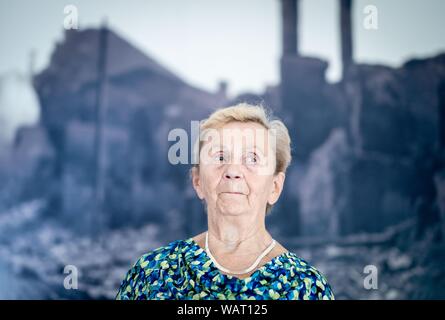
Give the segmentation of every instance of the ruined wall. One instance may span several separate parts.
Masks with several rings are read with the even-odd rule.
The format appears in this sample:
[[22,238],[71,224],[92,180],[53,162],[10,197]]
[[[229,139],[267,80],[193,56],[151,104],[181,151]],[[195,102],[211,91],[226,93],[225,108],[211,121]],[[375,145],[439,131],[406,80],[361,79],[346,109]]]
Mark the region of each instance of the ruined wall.
[[[50,200],[49,210],[58,215],[72,227],[82,230],[86,228],[93,232],[103,227],[112,228],[152,221],[166,224],[170,221],[177,220],[180,226],[186,220],[174,209],[191,204],[183,190],[188,186],[187,166],[173,166],[168,163],[167,150],[169,143],[167,137],[169,130],[176,128],[190,129],[190,120],[200,120],[224,102],[223,97],[190,86],[112,31],[108,31],[107,40],[103,104],[105,109],[103,119],[103,160],[100,165],[104,178],[104,199],[100,212],[96,206],[96,155],[95,134],[97,126],[96,109],[98,86],[99,30],[92,29],[79,32],[67,31],[64,40],[56,46],[49,66],[33,80],[41,104],[41,126],[45,129],[54,148],[56,156],[54,176],[57,186],[48,196]],[[202,225],[201,219],[196,224],[198,228]]]

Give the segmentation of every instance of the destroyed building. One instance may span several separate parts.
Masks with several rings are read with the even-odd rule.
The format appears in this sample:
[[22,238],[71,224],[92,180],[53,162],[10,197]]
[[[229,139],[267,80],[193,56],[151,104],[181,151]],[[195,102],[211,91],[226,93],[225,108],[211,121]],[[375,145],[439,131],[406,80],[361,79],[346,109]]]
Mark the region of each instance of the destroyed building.
[[294,144],[294,156],[302,165],[292,171],[286,188],[296,190],[289,197],[294,197],[299,204],[299,218],[291,212],[286,212],[288,220],[302,225],[301,234],[317,236],[338,236],[362,232],[379,232],[389,226],[418,215],[433,219],[428,212],[419,212],[418,203],[424,200],[435,206],[434,176],[443,164],[440,155],[444,148],[445,110],[444,98],[445,68],[445,54],[426,59],[413,59],[398,68],[375,65],[358,64],[353,61],[353,52],[351,12],[353,2],[349,0],[339,0],[343,79],[338,83],[330,84],[325,81],[327,62],[319,59],[300,56],[298,49],[298,0],[282,0],[283,55],[281,61],[281,109],[289,126]]
[[[408,218],[416,217],[427,224],[437,220],[437,190],[443,190],[443,180],[436,178],[442,167],[440,155],[445,143],[445,53],[430,58],[410,60],[398,68],[354,63],[351,23],[352,0],[339,0],[343,79],[337,83],[326,82],[327,62],[317,58],[302,56],[298,48],[298,0],[282,0],[282,56],[280,61],[281,79],[279,86],[269,86],[263,94],[243,94],[229,102],[225,94],[227,84],[222,82],[218,91],[213,93],[193,87],[108,28],[66,31],[64,40],[57,44],[47,68],[33,78],[40,105],[40,120],[39,125],[20,129],[16,137],[15,148],[24,162],[28,157],[36,169],[26,185],[25,197],[45,196],[48,200],[47,213],[75,229],[94,233],[106,228],[140,225],[149,221],[163,224],[173,238],[198,232],[205,228],[202,205],[193,193],[187,171],[189,166],[173,166],[167,161],[168,133],[173,128],[190,128],[190,121],[202,119],[217,107],[228,105],[235,101],[262,101],[284,120],[289,129],[293,143],[293,163],[288,172],[282,197],[269,217],[272,229],[287,236],[337,237],[355,233],[381,231]],[[41,145],[40,152],[25,152],[29,145]]]

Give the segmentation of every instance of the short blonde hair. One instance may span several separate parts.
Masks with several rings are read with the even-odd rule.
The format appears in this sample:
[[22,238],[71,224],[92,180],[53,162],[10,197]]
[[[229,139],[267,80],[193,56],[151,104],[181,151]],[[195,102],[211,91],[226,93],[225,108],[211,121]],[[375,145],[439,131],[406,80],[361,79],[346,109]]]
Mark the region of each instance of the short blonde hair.
[[[266,108],[262,105],[253,105],[246,103],[239,103],[239,104],[232,106],[220,108],[216,110],[207,118],[200,121],[200,133],[208,129],[218,129],[231,122],[237,121],[242,122],[252,122],[259,123],[267,129],[274,129],[276,140],[276,166],[274,174],[281,172],[285,173],[291,162],[291,139],[287,128],[282,121],[277,118],[273,117],[271,110]],[[197,160],[199,157],[203,142],[198,135],[198,137],[194,145],[194,153]],[[267,204],[266,214],[270,211],[272,206]],[[199,169],[199,163],[193,166]]]

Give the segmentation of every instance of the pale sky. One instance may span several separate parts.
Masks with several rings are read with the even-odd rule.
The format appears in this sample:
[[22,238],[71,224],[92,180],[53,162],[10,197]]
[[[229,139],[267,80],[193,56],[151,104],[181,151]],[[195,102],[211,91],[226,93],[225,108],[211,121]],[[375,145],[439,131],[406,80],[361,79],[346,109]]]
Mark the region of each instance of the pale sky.
[[[281,19],[280,0],[274,0],[116,0],[0,0],[0,75],[11,70],[27,71],[29,61],[29,51],[36,49],[36,66],[38,71],[47,66],[55,41],[63,38],[64,5],[75,4],[79,12],[80,28],[97,27],[106,16],[109,26],[137,47],[191,84],[210,91],[216,90],[219,79],[229,82],[229,93],[233,95],[247,91],[262,92],[267,84],[277,84],[279,79],[279,60],[281,52]],[[353,14],[354,28],[354,55],[357,62],[376,63],[398,66],[411,57],[429,57],[445,51],[444,20],[445,0],[356,0]],[[326,76],[330,82],[339,80],[341,64],[339,59],[338,0],[301,0],[300,13],[300,48],[302,54],[320,57],[331,63]],[[375,5],[378,10],[379,30],[366,30],[362,25],[364,17],[363,8],[369,4]]]

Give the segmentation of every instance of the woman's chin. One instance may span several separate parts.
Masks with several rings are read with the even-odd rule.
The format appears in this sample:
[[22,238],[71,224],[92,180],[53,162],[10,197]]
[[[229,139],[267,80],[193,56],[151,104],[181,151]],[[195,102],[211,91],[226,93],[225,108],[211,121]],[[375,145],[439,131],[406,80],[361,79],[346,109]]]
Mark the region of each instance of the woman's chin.
[[245,208],[235,207],[237,206],[233,206],[229,208],[222,208],[218,211],[222,214],[228,216],[239,216],[247,214],[247,212]]

